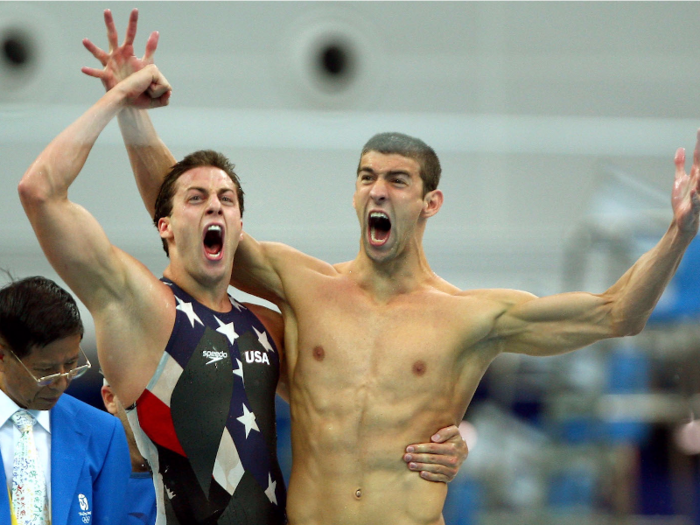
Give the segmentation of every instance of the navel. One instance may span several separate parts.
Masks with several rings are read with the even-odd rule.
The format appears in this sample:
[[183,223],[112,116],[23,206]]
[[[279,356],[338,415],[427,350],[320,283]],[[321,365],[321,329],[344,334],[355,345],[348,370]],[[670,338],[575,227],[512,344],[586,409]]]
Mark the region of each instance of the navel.
[[417,361],[413,364],[412,370],[415,375],[420,376],[424,375],[427,369],[427,366],[425,362],[421,360]]
[[360,500],[362,495],[362,493],[361,488],[357,488],[354,494],[355,499]]
[[325,352],[322,346],[315,346],[313,350],[313,356],[318,362],[323,361],[325,357]]

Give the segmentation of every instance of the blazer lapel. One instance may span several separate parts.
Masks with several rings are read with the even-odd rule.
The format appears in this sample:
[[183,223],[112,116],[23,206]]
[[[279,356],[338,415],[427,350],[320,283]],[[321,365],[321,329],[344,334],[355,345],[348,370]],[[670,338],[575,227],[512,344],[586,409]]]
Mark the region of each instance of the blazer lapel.
[[72,504],[77,497],[76,490],[87,448],[87,438],[77,425],[75,412],[68,403],[62,403],[64,400],[63,395],[51,412],[51,479],[52,525],[67,525],[68,513]]

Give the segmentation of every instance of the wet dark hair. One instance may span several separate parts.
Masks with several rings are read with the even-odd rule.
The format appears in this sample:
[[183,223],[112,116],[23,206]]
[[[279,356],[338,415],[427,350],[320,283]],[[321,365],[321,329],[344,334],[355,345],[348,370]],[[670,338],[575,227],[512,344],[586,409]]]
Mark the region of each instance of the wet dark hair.
[[440,180],[441,168],[439,160],[433,149],[421,140],[398,132],[387,132],[374,135],[364,146],[361,153],[361,157],[370,151],[374,151],[384,154],[396,154],[416,160],[420,167],[420,175],[423,182],[423,195],[437,188]]
[[[238,177],[234,170],[234,166],[227,157],[220,153],[212,150],[201,150],[190,154],[174,165],[166,176],[161,186],[156,201],[153,222],[158,227],[159,218],[168,217],[172,213],[173,199],[176,192],[176,183],[180,176],[192,169],[199,167],[209,166],[220,169],[226,173],[235,184],[238,203],[242,218],[244,210],[244,194]],[[167,241],[162,239],[163,247],[167,255],[169,255]]]
[[35,276],[12,282],[0,289],[0,336],[20,360],[30,354],[33,347],[44,347],[57,340],[76,335],[84,336],[84,329],[77,304],[72,295],[51,280],[40,276]]

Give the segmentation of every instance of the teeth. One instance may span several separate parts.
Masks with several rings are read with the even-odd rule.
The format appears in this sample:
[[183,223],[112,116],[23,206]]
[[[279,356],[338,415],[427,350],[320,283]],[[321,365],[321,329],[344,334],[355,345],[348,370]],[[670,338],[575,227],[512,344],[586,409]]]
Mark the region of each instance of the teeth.
[[221,227],[218,225],[212,225],[207,228],[207,231],[221,231]]
[[381,212],[371,212],[370,214],[370,218],[388,218],[388,217],[385,213]]

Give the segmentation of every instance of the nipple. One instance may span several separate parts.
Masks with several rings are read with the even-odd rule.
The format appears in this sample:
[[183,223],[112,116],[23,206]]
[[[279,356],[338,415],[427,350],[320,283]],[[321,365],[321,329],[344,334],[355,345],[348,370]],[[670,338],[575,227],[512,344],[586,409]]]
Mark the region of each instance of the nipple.
[[354,493],[354,497],[358,500],[362,499],[361,498],[362,493],[360,488],[358,488]]

